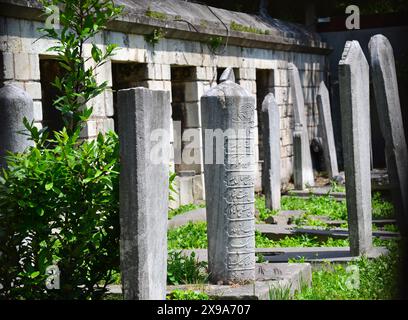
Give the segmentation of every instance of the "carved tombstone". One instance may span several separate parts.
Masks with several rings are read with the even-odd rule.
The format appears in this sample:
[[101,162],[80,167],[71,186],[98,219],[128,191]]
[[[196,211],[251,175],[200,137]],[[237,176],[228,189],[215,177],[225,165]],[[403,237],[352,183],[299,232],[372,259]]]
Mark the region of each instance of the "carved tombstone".
[[[397,214],[402,221],[401,226],[408,227],[408,156],[407,145],[404,132],[398,88],[393,50],[389,41],[385,36],[379,34],[371,37],[369,44],[369,48],[371,60],[371,72],[374,91],[375,103],[380,122],[380,126],[385,142],[386,159],[388,172],[391,186],[394,205],[396,209]],[[402,230],[405,234],[408,230]]]
[[[201,110],[204,144],[205,174],[207,213],[208,243],[208,258],[210,281],[216,283],[221,282],[225,283],[246,281],[255,279],[255,241],[254,196],[255,161],[254,148],[254,123],[255,99],[244,89],[236,83],[232,69],[228,67],[221,77],[219,85],[209,90],[201,99],[202,111]],[[217,145],[213,146],[215,136]],[[214,148],[216,153],[214,158]]]
[[263,139],[264,159],[262,175],[265,198],[266,207],[272,210],[279,210],[280,208],[281,193],[280,160],[280,117],[279,108],[277,105],[273,94],[269,93],[264,99],[262,106],[263,120]]
[[[296,189],[303,189],[307,186],[314,186],[314,180],[312,163],[306,117],[303,93],[298,70],[293,63],[289,63],[288,65],[290,88],[291,86],[291,93],[293,98],[294,112],[294,117],[295,125],[298,124],[298,132],[296,132],[298,144],[294,144],[294,157],[300,156],[301,161],[294,159],[294,183]],[[298,137],[300,133],[302,137]]]
[[368,252],[372,246],[371,178],[370,165],[370,147],[369,138],[370,134],[369,87],[369,67],[363,52],[358,41],[347,41],[339,65],[339,81],[343,148],[345,177],[346,181],[346,195],[351,255],[360,255]]

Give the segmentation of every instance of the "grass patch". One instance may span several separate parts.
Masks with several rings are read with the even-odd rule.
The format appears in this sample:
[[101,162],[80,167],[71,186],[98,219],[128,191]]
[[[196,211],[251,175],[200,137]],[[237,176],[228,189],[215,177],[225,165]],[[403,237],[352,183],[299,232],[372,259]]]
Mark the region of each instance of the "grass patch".
[[203,208],[206,206],[203,204],[195,204],[191,203],[191,204],[182,205],[175,209],[172,209],[168,211],[168,219],[170,219],[177,215],[179,215],[187,212],[190,211],[201,208]]
[[258,211],[259,215],[259,219],[262,221],[266,220],[269,216],[272,216],[278,213],[278,211],[276,210],[271,210],[268,208],[266,208],[265,200],[265,196],[261,195],[256,195],[255,198],[255,209]]
[[385,200],[384,200],[379,192],[375,192],[372,198],[372,217],[375,218],[393,218],[394,216],[394,209],[392,203]]
[[345,266],[327,263],[327,265],[320,270],[313,271],[312,276],[312,287],[305,287],[300,292],[295,295],[295,299],[306,300],[339,300],[362,299],[391,299],[395,297],[396,291],[396,280],[397,268],[399,261],[396,246],[393,246],[389,255],[372,260],[363,257]]
[[[207,226],[205,222],[191,223],[191,222],[183,226],[168,231],[168,250],[194,249],[207,248]],[[257,248],[276,247],[340,247],[349,246],[349,242],[348,239],[334,239],[330,238],[325,241],[319,241],[316,236],[306,235],[286,236],[285,238],[278,240],[271,240],[269,239],[258,231],[255,231],[255,242]],[[373,242],[374,246],[388,246],[389,244],[394,242],[394,240],[382,240],[374,237]]]
[[169,230],[167,234],[168,240],[168,249],[171,250],[202,248],[207,248],[207,226],[206,222],[201,222],[195,223],[189,222],[189,223],[180,227]]
[[341,184],[336,182],[336,181],[331,180],[330,183],[330,193],[336,192],[340,192],[345,193],[346,191],[345,186]]
[[[346,201],[344,200],[339,201],[329,195],[321,196],[312,195],[308,198],[298,197],[290,195],[281,197],[281,210],[301,210],[305,211],[307,215],[312,215],[327,216],[332,220],[347,220],[347,212]],[[372,213],[373,219],[386,218],[393,218],[393,205],[389,202],[383,199],[380,193],[376,192],[372,198]],[[277,213],[266,208],[265,207],[265,200],[264,196],[256,196],[256,200],[255,202],[256,208],[259,212],[259,219],[263,221],[270,216]]]
[[167,300],[210,300],[209,296],[205,293],[191,290],[178,290],[178,289],[170,292],[166,297]]
[[259,248],[284,247],[344,247],[349,245],[349,241],[346,239],[334,239],[330,238],[323,242],[318,240],[316,236],[305,235],[287,236],[285,238],[278,240],[272,240],[263,235],[257,230],[255,234],[256,242],[256,247]]
[[334,198],[330,196],[317,196],[313,195],[307,198],[303,198],[294,196],[284,196],[281,200],[281,204],[282,210],[304,210],[307,214],[312,215],[328,216],[331,220],[343,220],[347,219],[347,210],[345,201],[338,201]]

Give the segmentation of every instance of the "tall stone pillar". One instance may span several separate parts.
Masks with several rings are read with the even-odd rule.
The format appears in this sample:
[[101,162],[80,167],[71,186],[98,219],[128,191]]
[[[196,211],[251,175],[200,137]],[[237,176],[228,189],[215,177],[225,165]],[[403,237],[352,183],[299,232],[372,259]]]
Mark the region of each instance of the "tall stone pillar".
[[262,176],[264,189],[266,207],[272,210],[280,210],[281,190],[280,161],[280,113],[273,94],[270,93],[265,96],[262,106],[263,122],[263,144],[264,156],[263,171]]
[[[308,132],[304,101],[303,92],[300,80],[299,71],[293,63],[288,63],[289,79],[294,108],[294,117],[295,125],[297,124],[300,131],[296,133],[299,144],[294,144],[294,158],[297,154],[301,159],[301,161],[294,159],[294,180],[295,188],[301,190],[308,186],[314,186],[314,179],[313,170]],[[302,134],[302,138],[298,136]]]
[[371,190],[370,149],[370,137],[369,67],[358,41],[347,41],[339,65],[339,77],[342,132],[344,167],[346,183],[346,195],[350,243],[351,255],[360,255],[368,252],[372,246],[372,223]]
[[[255,144],[254,133],[255,98],[235,82],[234,74],[232,68],[227,68],[221,76],[220,84],[206,92],[201,99],[204,148],[205,178],[206,190],[208,241],[208,257],[210,280],[215,283],[221,282],[226,283],[247,281],[255,279],[255,235],[254,202],[255,159],[254,148]],[[216,142],[214,146],[214,135]]]
[[385,145],[387,168],[391,186],[394,205],[398,217],[401,221],[400,224],[406,236],[408,229],[408,156],[407,145],[403,125],[396,72],[393,50],[389,41],[385,36],[378,34],[370,38],[369,47],[372,79],[374,91],[375,103],[377,110],[381,131],[385,141]]
[[166,295],[167,261],[167,220],[169,183],[170,127],[171,112],[169,91],[154,91],[144,88],[118,90],[118,111],[121,167],[120,178],[120,220],[121,234],[120,247],[122,282],[124,298],[128,300],[139,299],[137,300],[165,299]]

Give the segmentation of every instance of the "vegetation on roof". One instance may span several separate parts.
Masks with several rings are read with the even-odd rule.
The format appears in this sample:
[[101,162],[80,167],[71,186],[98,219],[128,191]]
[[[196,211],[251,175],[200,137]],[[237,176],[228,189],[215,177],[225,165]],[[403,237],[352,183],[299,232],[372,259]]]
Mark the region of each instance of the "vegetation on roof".
[[168,18],[168,16],[164,13],[152,10],[151,10],[150,6],[146,9],[145,15],[148,17],[160,20],[167,20]]
[[240,24],[234,21],[233,20],[230,24],[230,29],[235,31],[252,33],[266,35],[270,34],[270,32],[269,30],[265,30],[253,27],[254,26],[248,26]]

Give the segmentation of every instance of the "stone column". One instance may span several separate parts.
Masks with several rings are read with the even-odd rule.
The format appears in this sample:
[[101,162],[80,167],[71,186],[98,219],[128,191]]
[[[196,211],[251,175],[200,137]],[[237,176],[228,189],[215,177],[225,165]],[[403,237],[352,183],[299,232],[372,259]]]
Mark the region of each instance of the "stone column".
[[[208,259],[210,279],[213,283],[226,283],[247,281],[255,279],[255,246],[254,191],[255,165],[254,147],[255,145],[254,132],[255,99],[244,89],[236,83],[232,68],[227,68],[221,76],[220,84],[206,92],[201,99],[204,148],[205,178],[206,190],[208,241]],[[217,138],[214,146],[214,134]]]
[[319,115],[321,128],[322,140],[323,154],[324,156],[326,169],[330,178],[333,178],[339,174],[335,144],[333,130],[331,114],[329,93],[323,81],[320,83],[319,90],[317,96],[317,103],[319,110]]
[[408,227],[408,158],[407,145],[404,132],[399,96],[398,87],[393,50],[389,41],[385,36],[379,34],[371,37],[369,44],[369,49],[371,61],[371,72],[373,84],[375,101],[380,124],[381,131],[385,141],[385,146],[387,167],[391,186],[394,205],[396,209],[397,214],[402,221],[402,226]]
[[120,216],[121,236],[120,240],[122,284],[125,299],[165,299],[166,294],[167,260],[167,226],[170,130],[171,109],[169,92],[163,91],[154,91],[144,88],[118,90],[118,113],[121,163],[120,184]]
[[266,207],[272,210],[279,210],[280,208],[281,191],[280,162],[280,113],[273,94],[269,92],[264,99],[262,106],[263,134],[263,142],[264,156],[263,171],[262,176],[264,189]]
[[350,245],[351,255],[357,255],[364,254],[370,250],[372,246],[371,178],[370,167],[370,156],[369,135],[370,131],[369,74],[369,67],[363,52],[358,41],[347,41],[339,65],[339,75],[340,97],[342,129],[343,150],[346,185],[346,198],[347,204]]
[[[296,189],[303,189],[307,186],[314,186],[314,180],[312,163],[307,125],[303,93],[298,70],[293,63],[288,63],[289,79],[294,108],[294,117],[295,125],[299,123],[298,129],[302,131],[297,133],[302,135],[302,139],[298,139],[301,144],[297,153],[294,149],[294,154],[301,155],[302,160],[298,161],[294,158],[294,171],[298,171],[296,175],[294,172],[294,181]],[[297,177],[301,180],[296,181]],[[298,167],[295,167],[297,163]],[[295,150],[295,143],[294,148]]]
[[6,84],[0,88],[0,110],[1,114],[0,119],[0,167],[6,166],[6,161],[4,157],[7,156],[7,151],[15,153],[24,151],[28,146],[32,145],[32,141],[28,140],[28,136],[18,133],[26,130],[23,124],[24,116],[30,123],[34,120],[33,101],[29,94],[21,88],[11,84]]

